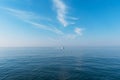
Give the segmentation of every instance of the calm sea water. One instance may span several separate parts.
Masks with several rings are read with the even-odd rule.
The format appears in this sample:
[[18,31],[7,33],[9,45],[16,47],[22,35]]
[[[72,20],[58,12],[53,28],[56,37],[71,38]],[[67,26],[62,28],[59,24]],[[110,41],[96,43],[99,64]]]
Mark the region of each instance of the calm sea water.
[[120,80],[120,48],[114,47],[115,48],[110,47],[112,48],[103,47],[105,48],[66,48],[63,50],[61,50],[57,48],[0,48],[0,80]]

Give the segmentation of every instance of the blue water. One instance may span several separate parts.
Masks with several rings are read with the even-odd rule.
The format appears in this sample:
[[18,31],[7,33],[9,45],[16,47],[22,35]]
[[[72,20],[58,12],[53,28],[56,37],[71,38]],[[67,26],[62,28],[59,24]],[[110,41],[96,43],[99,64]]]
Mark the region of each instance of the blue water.
[[116,47],[116,48],[111,47],[91,48],[87,48],[83,47],[85,48],[66,48],[63,50],[58,49],[60,48],[0,48],[0,80],[120,80],[120,48]]

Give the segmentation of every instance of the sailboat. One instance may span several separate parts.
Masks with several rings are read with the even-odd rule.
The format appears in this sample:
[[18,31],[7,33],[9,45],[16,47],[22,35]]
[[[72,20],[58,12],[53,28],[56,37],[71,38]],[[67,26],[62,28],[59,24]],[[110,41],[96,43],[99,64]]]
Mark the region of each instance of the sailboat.
[[61,50],[64,50],[64,46],[63,47],[62,45]]

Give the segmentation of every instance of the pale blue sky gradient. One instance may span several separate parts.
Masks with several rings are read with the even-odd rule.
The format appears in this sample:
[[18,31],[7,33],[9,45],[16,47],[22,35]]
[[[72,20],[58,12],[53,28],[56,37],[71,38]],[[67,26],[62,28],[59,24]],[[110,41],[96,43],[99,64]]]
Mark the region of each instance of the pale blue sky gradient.
[[27,47],[50,46],[120,46],[120,1],[118,0],[0,0],[0,47],[16,47],[14,46]]

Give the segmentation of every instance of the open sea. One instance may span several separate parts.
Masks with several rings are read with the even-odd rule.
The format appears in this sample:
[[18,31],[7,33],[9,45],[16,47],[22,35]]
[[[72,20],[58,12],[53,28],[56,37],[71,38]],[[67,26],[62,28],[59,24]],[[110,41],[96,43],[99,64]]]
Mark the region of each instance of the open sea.
[[99,47],[93,48],[95,47],[89,48],[91,47],[75,48],[66,48],[62,50],[63,49],[55,48],[42,48],[37,47],[39,48],[0,48],[0,80],[120,80],[120,47],[103,47],[97,48]]

